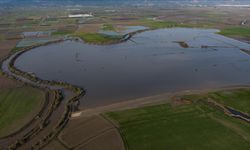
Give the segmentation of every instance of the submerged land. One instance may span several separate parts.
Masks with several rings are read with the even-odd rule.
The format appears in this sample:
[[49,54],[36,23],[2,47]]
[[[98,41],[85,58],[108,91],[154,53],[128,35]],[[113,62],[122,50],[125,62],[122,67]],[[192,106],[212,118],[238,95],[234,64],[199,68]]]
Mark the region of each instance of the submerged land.
[[[208,149],[212,148],[223,149],[249,149],[250,145],[249,105],[250,93],[247,76],[248,70],[243,67],[248,65],[250,49],[246,43],[250,43],[250,20],[249,8],[219,7],[197,7],[168,9],[151,7],[83,7],[61,8],[29,8],[1,9],[0,32],[0,58],[2,63],[0,81],[0,149],[56,149],[113,150],[120,150],[127,149],[131,150],[148,149]],[[55,43],[63,44],[67,40],[81,43],[77,46],[88,44],[84,48],[96,47],[101,49],[104,47],[109,48],[115,45],[138,42],[133,37],[140,39],[140,35],[157,32],[175,28],[182,29],[219,29],[217,34],[232,38],[245,44],[244,48],[238,45],[231,47],[219,44],[214,48],[214,42],[204,45],[198,45],[198,49],[218,51],[228,48],[241,64],[235,66],[231,64],[236,70],[231,74],[237,74],[236,78],[241,78],[244,85],[235,85],[230,82],[230,88],[208,87],[211,91],[205,89],[198,92],[192,92],[193,89],[187,89],[190,93],[178,91],[155,95],[150,95],[140,98],[127,95],[126,100],[132,101],[109,101],[105,103],[98,98],[96,107],[86,107],[84,99],[88,94],[89,89],[79,85],[69,83],[64,80],[50,80],[33,72],[28,72],[21,69],[15,64],[22,56],[48,46],[56,47]],[[188,40],[177,39],[171,42],[180,54],[197,46]],[[74,59],[78,63],[82,62],[80,54],[75,53]],[[195,67],[191,72],[198,72],[203,69]],[[216,68],[219,64],[211,64],[210,68]],[[228,51],[228,55],[223,52],[223,56],[230,56]],[[100,66],[99,70],[106,70]],[[237,80],[229,78],[231,82]],[[112,92],[105,94],[112,96]],[[158,56],[154,52],[152,56]],[[130,57],[124,57],[125,61]],[[32,64],[28,58],[28,64]],[[67,44],[62,46],[67,48]]]

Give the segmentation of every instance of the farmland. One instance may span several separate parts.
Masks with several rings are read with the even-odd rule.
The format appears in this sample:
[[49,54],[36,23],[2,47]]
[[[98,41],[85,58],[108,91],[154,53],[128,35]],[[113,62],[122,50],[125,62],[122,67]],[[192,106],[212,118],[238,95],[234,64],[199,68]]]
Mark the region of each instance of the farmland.
[[[226,105],[232,106],[239,109],[244,110],[249,106],[249,90],[235,90],[229,91],[218,92],[200,95],[185,96],[181,98],[186,101],[176,107],[170,104],[166,104],[122,111],[108,113],[107,116],[118,122],[120,132],[129,150],[141,150],[139,149],[148,150],[153,148],[158,150],[169,149],[178,149],[182,150],[187,149],[221,149],[219,150],[228,149],[250,149],[250,125],[243,121],[226,116],[225,114],[216,108],[206,104],[204,95],[213,97],[216,101],[221,102]],[[238,100],[233,101],[234,97]]]
[[250,90],[248,89],[244,89],[243,87],[243,89],[224,91],[219,91],[206,94],[202,95],[190,95],[185,97],[185,98],[190,100],[197,101],[200,99],[212,99],[221,104],[227,106],[234,108],[241,111],[249,114],[250,112],[250,107],[249,109],[250,103],[250,99],[249,101],[250,95]]
[[[241,48],[228,42],[223,42],[228,37],[245,42],[250,42],[249,8],[227,8],[205,7],[177,8],[173,9],[152,7],[99,7],[76,6],[64,7],[32,7],[25,9],[6,9],[0,10],[0,61],[20,50],[26,50],[13,65],[14,74],[19,72],[20,74],[13,76],[2,70],[0,76],[0,137],[8,137],[0,139],[0,149],[10,147],[28,149],[32,147],[49,149],[120,150],[126,149],[130,150],[173,149],[187,150],[214,149],[250,149],[250,126],[245,119],[230,115],[226,108],[230,108],[247,116],[250,112],[250,89],[224,90],[202,94],[194,94],[182,96],[164,97],[160,100],[151,99],[147,101],[134,101],[134,98],[142,98],[163,92],[167,90],[172,91],[185,89],[192,90],[193,84],[208,84],[207,88],[220,86],[225,80],[229,86],[233,83],[248,84],[249,63],[248,58],[250,51],[247,47]],[[27,80],[34,78],[33,86],[51,88],[48,101],[44,103],[46,90],[27,86]],[[107,107],[103,108],[105,112],[89,108],[111,104],[113,108]],[[91,16],[71,18],[72,14],[91,14]],[[39,117],[35,116],[44,104],[47,106]],[[198,32],[212,29],[216,32],[206,32],[206,36]],[[24,127],[31,119],[36,120],[29,126]],[[21,133],[11,136],[7,136],[16,131]],[[133,101],[129,105],[125,105],[128,99]],[[175,83],[192,86],[181,87]],[[17,64],[26,60],[27,65]],[[21,66],[32,68],[21,70]],[[51,68],[49,67],[63,66],[63,68]],[[21,56],[32,57],[31,59],[26,59]],[[37,46],[42,46],[34,49],[28,49]],[[86,98],[82,98],[87,90]],[[121,105],[119,109],[115,109],[117,105]],[[40,55],[35,58],[38,50]],[[196,81],[188,77],[195,77]],[[95,92],[96,87],[101,89]],[[221,42],[218,37],[223,37]],[[125,94],[121,98],[119,94]],[[125,103],[121,102],[124,97]],[[82,113],[87,109],[86,114]],[[44,73],[48,77],[43,77]]]
[[111,43],[117,42],[122,39],[122,36],[111,36],[99,33],[77,33],[76,36],[79,37],[83,40],[88,43],[100,44]]
[[250,28],[236,27],[232,28],[227,28],[220,30],[222,31],[218,33],[226,36],[240,36],[248,38],[250,37]]
[[28,87],[21,87],[23,88],[7,89],[1,89],[0,92],[0,137],[5,136],[11,133],[16,131],[21,127],[25,125],[31,118],[35,117],[36,113],[40,110],[43,104],[44,98],[44,93],[36,89]]

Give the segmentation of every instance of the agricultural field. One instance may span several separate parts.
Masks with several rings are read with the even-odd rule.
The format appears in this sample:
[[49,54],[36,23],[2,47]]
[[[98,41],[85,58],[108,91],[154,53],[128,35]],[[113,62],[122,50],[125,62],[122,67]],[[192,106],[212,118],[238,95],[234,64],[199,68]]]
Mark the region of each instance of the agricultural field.
[[40,110],[43,104],[44,100],[44,93],[40,90],[28,87],[19,87],[21,88],[7,89],[0,89],[0,137],[2,137],[7,135],[16,131],[22,127],[32,119]]
[[206,96],[211,96],[217,101],[240,110],[248,112],[249,105],[250,91],[248,90],[237,90],[235,91],[227,91],[210,93],[205,96],[201,95],[184,96],[183,99],[185,100],[182,104],[176,105],[166,104],[122,111],[108,113],[105,115],[118,123],[120,132],[128,149],[131,150],[141,150],[159,149],[157,150],[170,149],[182,150],[189,149],[196,150],[205,149],[218,149],[222,150],[233,149],[240,149],[244,150],[250,148],[250,124],[242,120],[230,117],[226,115],[220,110],[202,101],[206,100]]
[[18,82],[15,82],[15,81],[4,76],[2,71],[0,71],[0,90],[12,88],[20,87],[22,84]]
[[103,24],[102,30],[107,31],[114,31],[115,29],[113,25],[111,24]]
[[97,43],[97,44],[112,43],[120,40],[124,37],[119,35],[115,36],[111,36],[99,33],[77,33],[75,34],[78,38],[79,37],[83,40],[88,43]]
[[4,39],[4,35],[0,34],[0,41],[3,41]]
[[7,56],[11,51],[12,49],[16,47],[16,44],[20,41],[18,40],[10,40],[6,41],[0,41],[0,60]]
[[[221,29],[220,34],[236,38],[241,40],[243,38],[249,40],[248,32],[249,26],[249,22],[243,26],[240,26],[241,21],[250,16],[249,15],[247,9],[240,10],[236,9],[226,10],[228,9],[204,8],[182,9],[171,10],[165,9],[160,10],[153,8],[137,9],[131,8],[129,12],[128,10],[123,8],[117,8],[117,10],[111,11],[104,11],[101,7],[94,10],[86,9],[94,14],[93,17],[87,18],[70,18],[66,15],[77,13],[79,11],[69,10],[65,11],[63,8],[53,9],[49,8],[46,10],[40,9],[38,10],[30,8],[20,13],[18,12],[22,10],[10,11],[8,15],[3,17],[0,23],[0,29],[12,31],[9,34],[13,31],[22,33],[23,32],[56,30],[50,35],[58,37],[68,35],[79,35],[82,39],[86,39],[89,42],[99,44],[107,41],[113,41],[114,39],[107,36],[103,36],[98,34],[100,30],[105,31],[121,31],[128,26],[143,26],[148,27],[151,29],[167,28],[172,27],[182,27],[215,28]],[[3,38],[21,38],[12,34]],[[94,33],[99,35],[89,35],[89,33]],[[0,42],[2,38],[0,34]],[[137,13],[142,11],[144,13]]]
[[226,36],[239,36],[243,37],[250,38],[250,28],[240,27],[236,27],[232,28],[227,28],[220,30],[222,31],[218,33]]
[[124,150],[123,146],[123,142],[118,131],[116,129],[111,123],[102,117],[100,116],[93,116],[89,117],[86,117],[75,119],[70,120],[69,124],[68,124],[58,137],[58,141],[61,143],[55,142],[53,142],[47,146],[47,149],[52,149],[60,146],[60,143],[64,144],[65,149],[89,150],[99,150],[103,149],[112,150]]
[[214,100],[219,103],[225,106],[228,106],[245,113],[250,114],[250,107],[249,109],[250,103],[250,89],[246,89],[242,88],[243,89],[231,90],[224,91],[212,92],[207,94],[195,95],[190,95],[183,97],[188,100],[197,101],[201,99],[210,99]]
[[151,28],[152,29],[167,28],[173,27],[177,27],[177,23],[173,21],[156,21],[148,19],[144,19],[146,20],[141,20],[141,23],[146,26]]

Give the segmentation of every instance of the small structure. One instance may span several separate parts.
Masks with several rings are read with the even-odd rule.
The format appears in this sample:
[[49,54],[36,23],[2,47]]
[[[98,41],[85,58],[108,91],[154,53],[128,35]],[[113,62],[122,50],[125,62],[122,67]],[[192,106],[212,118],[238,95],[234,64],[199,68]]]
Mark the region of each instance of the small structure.
[[243,20],[242,22],[241,20],[241,25],[246,25],[248,21],[249,20]]
[[67,16],[70,18],[80,18],[93,17],[92,13],[88,13],[90,14],[71,14]]

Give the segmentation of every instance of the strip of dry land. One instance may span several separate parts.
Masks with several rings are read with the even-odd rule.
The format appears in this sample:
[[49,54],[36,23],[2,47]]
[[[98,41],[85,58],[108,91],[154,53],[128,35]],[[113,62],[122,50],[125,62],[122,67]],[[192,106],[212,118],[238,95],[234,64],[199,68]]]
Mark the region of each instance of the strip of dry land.
[[229,86],[220,88],[216,88],[199,90],[187,90],[175,92],[169,92],[157,95],[145,97],[129,100],[122,102],[112,104],[104,106],[102,106],[91,108],[86,108],[76,112],[72,114],[73,119],[74,118],[90,116],[97,115],[112,111],[118,111],[130,109],[147,106],[160,104],[167,103],[171,103],[173,104],[177,102],[172,100],[174,99],[172,98],[183,95],[198,94],[206,93],[210,92],[214,92],[220,90],[240,89],[243,88],[250,88],[250,86],[245,85],[239,86],[241,85],[237,86]]

